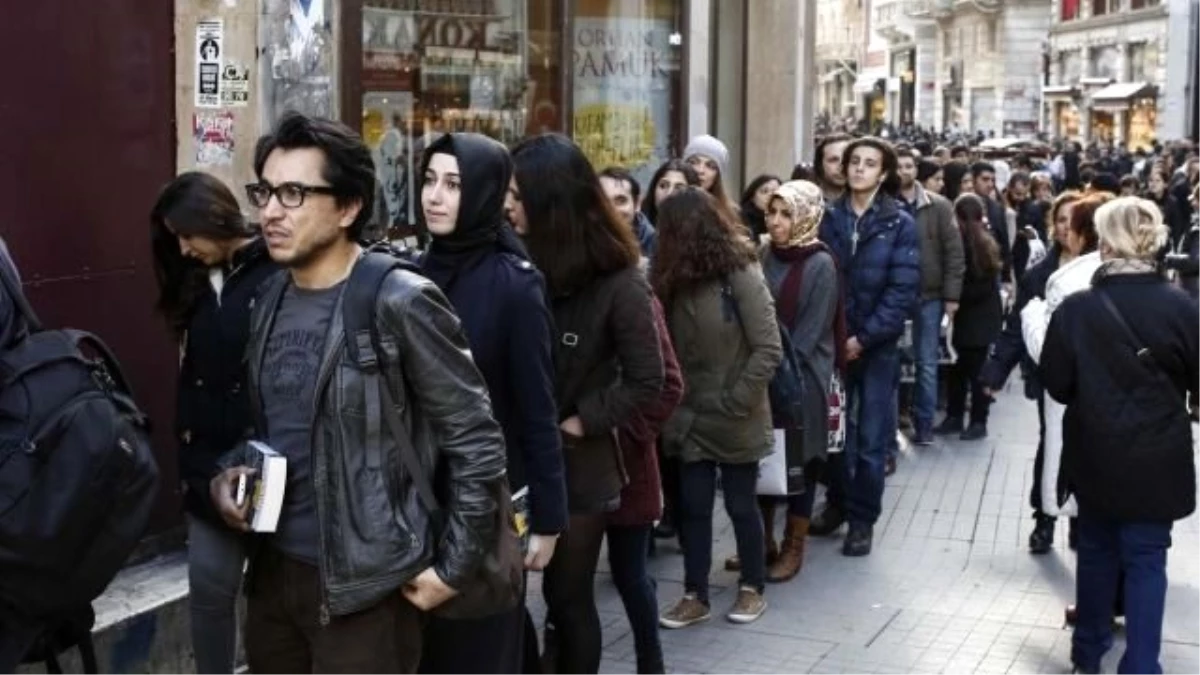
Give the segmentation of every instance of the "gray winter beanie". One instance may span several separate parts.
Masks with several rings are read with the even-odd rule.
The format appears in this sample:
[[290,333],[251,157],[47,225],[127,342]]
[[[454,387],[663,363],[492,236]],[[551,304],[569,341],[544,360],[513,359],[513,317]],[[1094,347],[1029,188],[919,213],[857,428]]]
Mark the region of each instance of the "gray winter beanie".
[[685,160],[693,156],[700,155],[713,159],[718,165],[722,178],[727,174],[728,161],[729,157],[727,148],[723,142],[710,135],[699,135],[690,140],[684,151],[683,156]]

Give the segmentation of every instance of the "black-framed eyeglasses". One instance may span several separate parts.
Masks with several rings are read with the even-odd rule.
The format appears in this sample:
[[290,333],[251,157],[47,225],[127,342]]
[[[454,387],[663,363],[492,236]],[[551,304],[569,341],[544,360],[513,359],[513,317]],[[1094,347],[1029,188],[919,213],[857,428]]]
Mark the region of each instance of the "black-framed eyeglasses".
[[302,206],[308,194],[312,193],[316,194],[333,195],[337,194],[333,187],[325,186],[313,186],[291,181],[272,186],[265,182],[246,184],[245,189],[249,202],[257,208],[266,208],[272,196],[277,197],[281,205],[286,208],[297,208]]

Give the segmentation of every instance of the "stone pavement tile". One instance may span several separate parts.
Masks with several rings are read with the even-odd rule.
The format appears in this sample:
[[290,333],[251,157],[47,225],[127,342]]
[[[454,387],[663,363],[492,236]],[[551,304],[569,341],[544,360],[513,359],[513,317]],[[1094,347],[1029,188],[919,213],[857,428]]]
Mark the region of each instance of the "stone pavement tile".
[[[1059,523],[1054,551],[1041,557],[1028,554],[1026,539],[1033,525],[1027,502],[1036,438],[1036,415],[1032,404],[1018,397],[1019,385],[1001,396],[993,409],[992,440],[969,445],[946,439],[933,446],[904,452],[898,473],[888,480],[873,556],[852,560],[840,556],[841,536],[810,539],[804,572],[792,583],[767,588],[770,609],[761,620],[748,626],[733,626],[722,619],[737,577],[720,569],[720,561],[735,549],[731,527],[719,504],[714,520],[713,621],[703,626],[661,634],[671,672],[949,672],[1069,672],[1070,632],[1062,629],[1062,607],[1073,601],[1075,556],[1066,547],[1066,522]],[[1163,665],[1170,672],[1200,672],[1200,577],[1200,516],[1176,524],[1171,551]],[[619,601],[606,575],[599,575],[596,592],[605,628],[605,672],[633,671],[632,643]],[[674,543],[662,542],[650,567],[659,584],[659,602],[665,607],[681,594],[682,560]],[[1123,649],[1120,635],[1104,666],[1111,673]],[[540,598],[529,603],[539,613]]]

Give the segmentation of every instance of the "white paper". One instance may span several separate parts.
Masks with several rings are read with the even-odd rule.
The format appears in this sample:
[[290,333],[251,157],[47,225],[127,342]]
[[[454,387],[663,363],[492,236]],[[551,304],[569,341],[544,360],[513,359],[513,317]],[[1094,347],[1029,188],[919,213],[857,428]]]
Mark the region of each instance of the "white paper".
[[774,446],[771,454],[760,460],[756,493],[760,495],[773,496],[787,496],[787,477],[786,444],[785,430],[774,429]]
[[208,19],[197,22],[195,49],[196,70],[195,75],[195,107],[200,108],[218,108],[222,106],[221,93],[221,66],[224,55],[223,40],[223,19]]

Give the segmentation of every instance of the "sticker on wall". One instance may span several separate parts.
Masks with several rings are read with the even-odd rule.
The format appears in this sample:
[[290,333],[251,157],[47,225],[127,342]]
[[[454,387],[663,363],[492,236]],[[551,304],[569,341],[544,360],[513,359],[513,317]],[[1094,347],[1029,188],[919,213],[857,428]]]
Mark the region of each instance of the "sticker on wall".
[[226,63],[222,70],[220,88],[221,104],[226,107],[246,107],[249,101],[250,67],[236,63]]
[[223,19],[211,19],[198,21],[196,32],[196,79],[195,84],[196,98],[195,105],[199,108],[216,108],[222,106],[221,87],[221,60],[223,56]]
[[230,112],[197,111],[193,115],[193,135],[195,146],[195,163],[197,167],[232,166],[235,146],[234,135],[234,115]]

